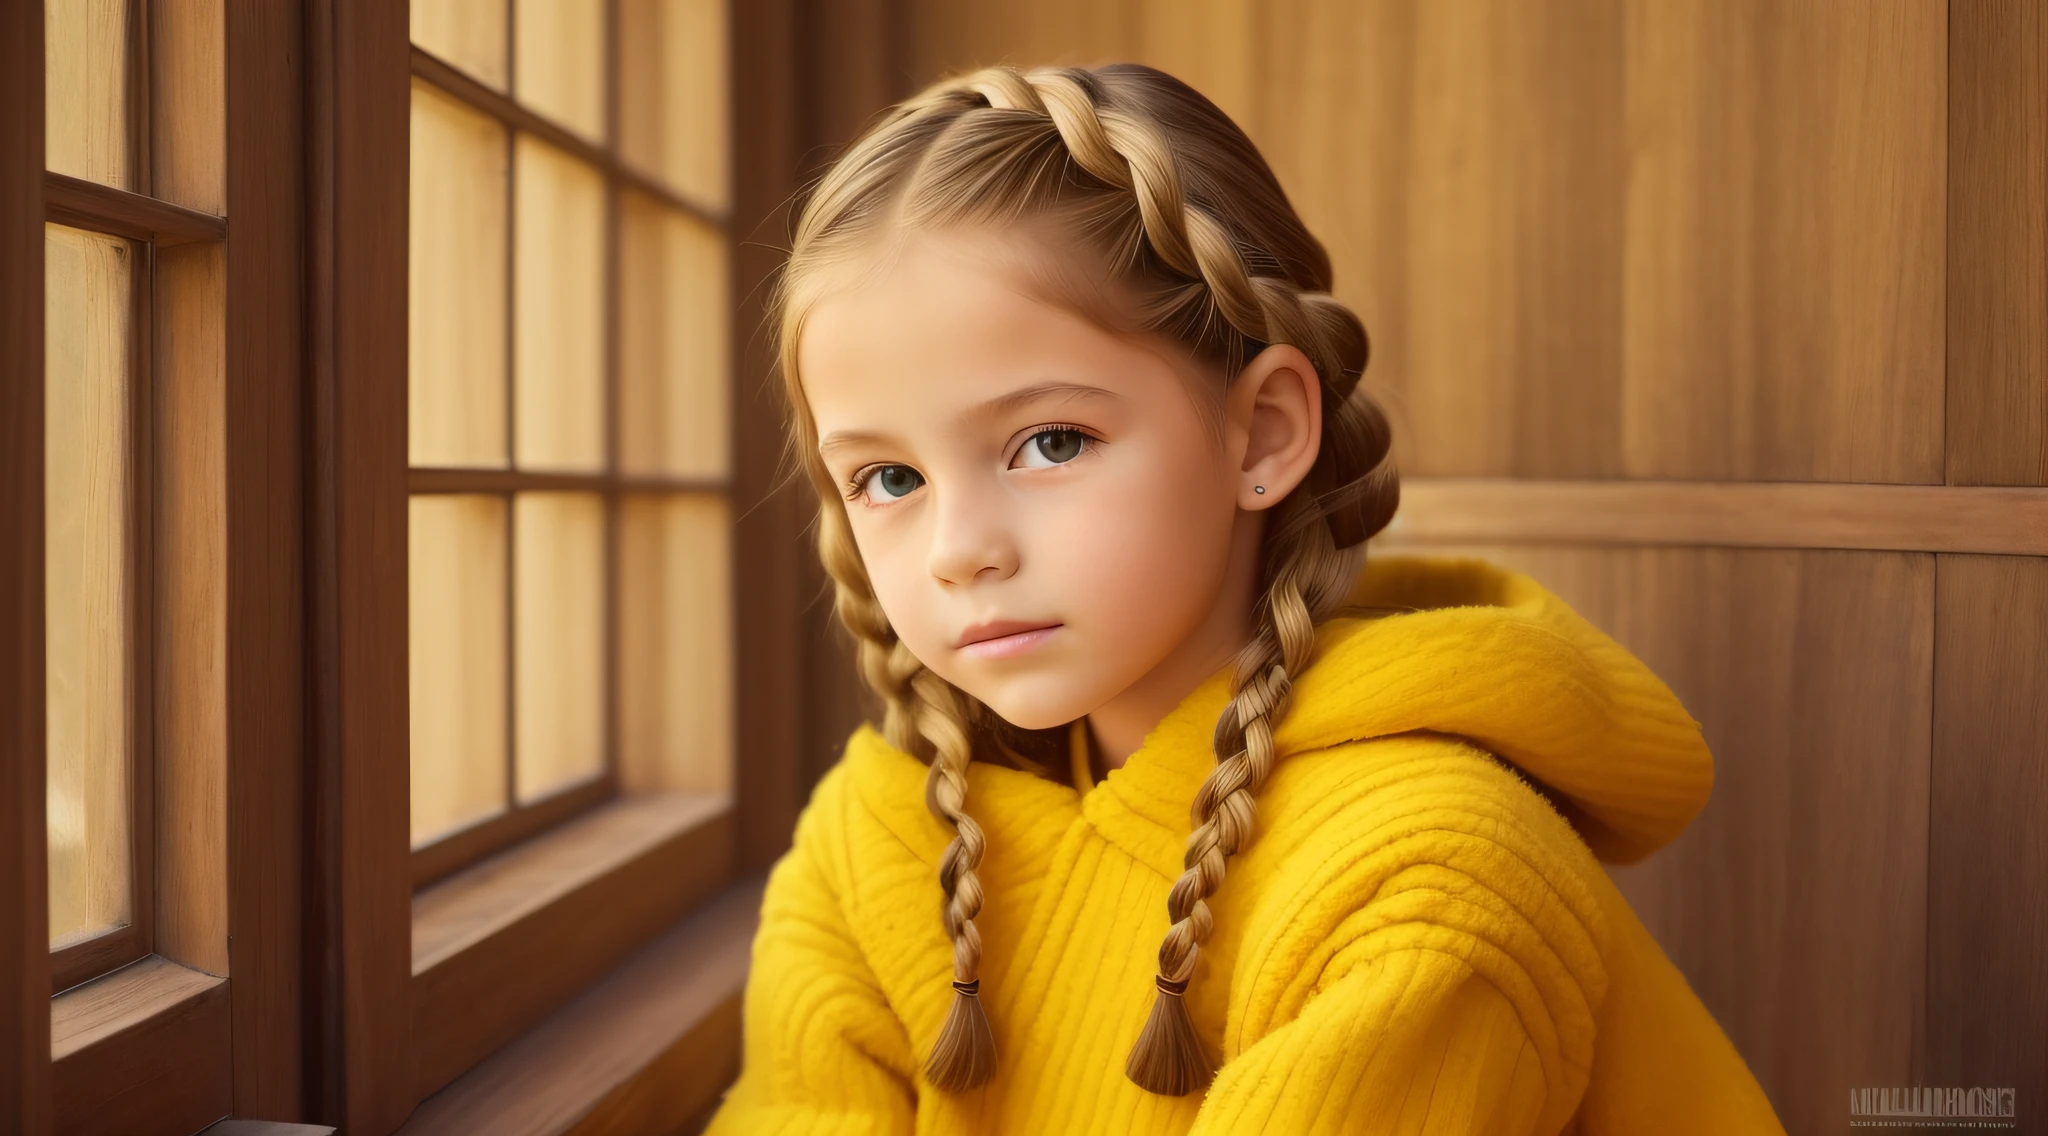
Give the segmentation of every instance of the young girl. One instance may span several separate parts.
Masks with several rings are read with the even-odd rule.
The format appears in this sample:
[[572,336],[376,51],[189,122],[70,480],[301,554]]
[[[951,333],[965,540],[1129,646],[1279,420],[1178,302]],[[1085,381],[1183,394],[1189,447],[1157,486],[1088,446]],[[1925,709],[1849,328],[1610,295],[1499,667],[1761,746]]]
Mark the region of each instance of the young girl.
[[887,113],[824,177],[805,208],[776,300],[794,451],[820,495],[818,547],[885,721],[861,727],[815,793],[768,885],[745,1001],[744,1070],[710,1126],[717,1136],[745,1133],[1777,1133],[1782,1129],[1744,1062],[1609,881],[1599,861],[1635,861],[1675,838],[1707,799],[1713,769],[1697,725],[1657,676],[1530,579],[1472,558],[1363,558],[1397,503],[1387,421],[1358,384],[1368,350],[1361,322],[1330,295],[1331,267],[1252,144],[1216,106],[1161,71],[1119,64],[1092,70],[992,68],[940,83]]

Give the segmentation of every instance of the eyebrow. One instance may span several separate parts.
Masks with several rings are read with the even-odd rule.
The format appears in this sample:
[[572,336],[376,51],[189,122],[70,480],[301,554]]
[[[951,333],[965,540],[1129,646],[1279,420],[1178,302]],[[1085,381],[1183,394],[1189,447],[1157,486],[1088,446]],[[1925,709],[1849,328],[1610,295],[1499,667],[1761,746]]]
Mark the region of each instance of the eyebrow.
[[[1069,382],[1048,382],[1018,389],[990,399],[966,412],[968,418],[987,418],[1007,413],[1034,402],[1057,395],[1067,395],[1070,399],[1093,398],[1122,399],[1115,392],[1098,386]],[[821,440],[818,449],[822,453],[867,441],[887,440],[888,435],[875,432],[851,430],[833,432]]]

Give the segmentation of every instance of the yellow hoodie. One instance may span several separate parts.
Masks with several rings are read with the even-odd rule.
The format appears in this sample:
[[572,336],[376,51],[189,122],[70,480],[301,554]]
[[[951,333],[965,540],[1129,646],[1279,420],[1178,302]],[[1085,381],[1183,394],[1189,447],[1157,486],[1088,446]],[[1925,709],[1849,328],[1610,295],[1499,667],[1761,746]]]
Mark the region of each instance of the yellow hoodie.
[[967,808],[985,827],[982,997],[998,1041],[999,1073],[982,1089],[955,1095],[932,1089],[919,1068],[954,994],[935,866],[950,834],[924,807],[925,767],[864,724],[812,795],[791,849],[771,874],[744,1002],[744,1071],[709,1127],[710,1134],[1128,1134],[1233,1133],[1632,1134],[1783,1133],[1766,1098],[1727,1038],[1613,886],[1597,860],[1638,860],[1676,837],[1708,799],[1713,764],[1696,722],[1647,667],[1529,578],[1478,559],[1374,555],[1351,594],[1352,602],[1404,609],[1395,616],[1327,620],[1275,738],[1282,759],[1258,797],[1259,829],[1210,903],[1217,920],[1186,998],[1198,1033],[1221,1069],[1206,1093],[1156,1097],[1125,1078],[1124,1059],[1149,1010],[1170,882],[1180,875],[1192,797],[1214,762],[1211,735],[1229,693],[1229,668],[1217,671],[1159,724],[1125,764],[1082,792],[1005,767],[972,766]]

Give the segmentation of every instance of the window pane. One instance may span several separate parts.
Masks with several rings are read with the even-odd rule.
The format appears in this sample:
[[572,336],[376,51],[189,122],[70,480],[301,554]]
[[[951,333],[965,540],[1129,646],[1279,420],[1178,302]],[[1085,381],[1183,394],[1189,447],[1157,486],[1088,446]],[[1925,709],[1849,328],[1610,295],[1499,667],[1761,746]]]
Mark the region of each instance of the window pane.
[[52,225],[46,227],[46,379],[45,406],[46,545],[47,797],[50,938],[53,947],[91,937],[129,921],[130,678],[129,659],[131,554],[127,516],[130,501],[129,358],[133,248],[125,241]]
[[506,89],[507,59],[508,0],[411,0],[410,35],[414,44],[500,92]]
[[506,463],[506,380],[508,135],[500,124],[415,79],[412,88],[409,301],[409,458],[414,465],[503,467]]
[[729,791],[733,782],[732,596],[728,505],[723,498],[705,495],[626,497],[621,512],[621,642],[621,783],[632,791]]
[[604,467],[603,405],[604,183],[597,169],[523,133],[516,149],[515,368],[516,457],[521,467],[593,471]]
[[481,495],[415,495],[410,501],[409,640],[412,841],[415,846],[504,809],[507,795],[507,656],[506,503],[502,497]]
[[722,232],[639,195],[629,193],[622,198],[621,289],[621,463],[628,472],[721,477],[727,472],[729,367],[726,246]]
[[621,0],[621,147],[626,159],[691,199],[723,211],[728,201],[728,104],[726,0]]
[[605,132],[603,86],[604,72],[603,4],[590,0],[515,0],[516,92],[520,102],[591,140],[603,141]]
[[516,580],[516,780],[520,802],[529,802],[602,772],[604,751],[604,505],[594,494],[527,493],[518,495],[515,508]]
[[46,59],[46,167],[51,170],[121,188],[131,188],[126,91],[127,0],[48,0],[44,3]]

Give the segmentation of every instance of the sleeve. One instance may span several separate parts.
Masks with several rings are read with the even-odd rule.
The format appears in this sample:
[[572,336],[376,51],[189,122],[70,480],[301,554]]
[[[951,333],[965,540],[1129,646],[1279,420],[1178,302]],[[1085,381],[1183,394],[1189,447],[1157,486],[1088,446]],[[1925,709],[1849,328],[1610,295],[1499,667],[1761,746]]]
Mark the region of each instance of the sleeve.
[[1557,818],[1526,791],[1481,768],[1443,796],[1374,820],[1386,841],[1331,860],[1335,874],[1307,890],[1330,898],[1321,917],[1309,920],[1299,952],[1278,949],[1292,994],[1275,1002],[1267,1025],[1243,1027],[1242,1047],[1223,1065],[1202,1106],[1193,1132],[1203,1136],[1252,1131],[1330,1134],[1427,1134],[1431,1136],[1554,1136],[1568,1129],[1589,1084],[1598,1012],[1610,984],[1605,958],[1609,932],[1590,877],[1602,869]]
[[822,781],[800,820],[793,848],[776,864],[767,883],[743,1001],[742,1072],[710,1122],[706,1136],[884,1136],[914,1131],[911,1044],[851,931],[842,906],[845,865],[844,783],[836,770]]
[[1312,998],[1301,1014],[1258,1041],[1225,1065],[1206,1097],[1193,1132],[1198,1136],[1254,1131],[1327,1134],[1412,1134],[1432,1136],[1554,1136],[1564,1120],[1551,1108],[1542,1060],[1512,1001],[1487,979],[1453,954],[1418,948],[1385,956],[1353,971]]

